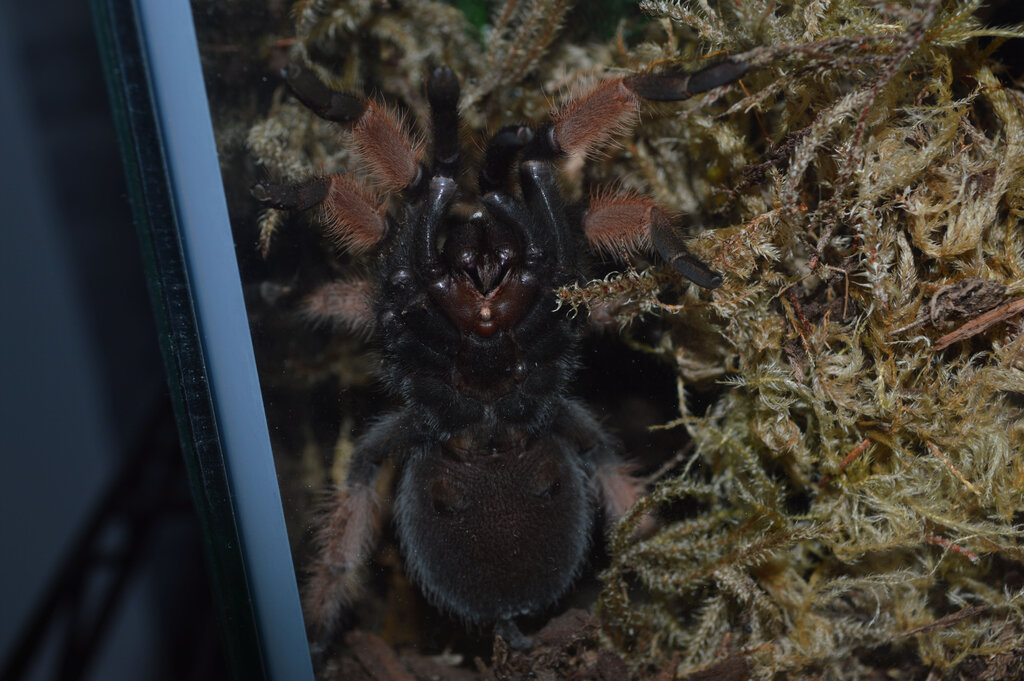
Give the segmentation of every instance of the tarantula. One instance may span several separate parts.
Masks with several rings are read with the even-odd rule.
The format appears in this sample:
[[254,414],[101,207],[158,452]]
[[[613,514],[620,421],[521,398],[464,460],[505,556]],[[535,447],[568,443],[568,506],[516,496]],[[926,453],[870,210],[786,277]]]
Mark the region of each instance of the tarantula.
[[[329,645],[342,614],[357,595],[359,567],[366,563],[380,522],[375,480],[381,463],[390,457],[400,472],[394,499],[394,522],[409,574],[433,604],[471,624],[494,624],[508,639],[523,641],[512,619],[550,606],[567,591],[584,562],[598,498],[610,523],[622,515],[643,491],[614,440],[569,390],[576,365],[582,321],[556,309],[554,289],[582,279],[581,253],[588,246],[621,255],[650,245],[688,279],[706,288],[718,287],[722,278],[686,250],[667,213],[647,197],[631,192],[597,194],[579,219],[570,220],[556,184],[555,160],[570,154],[591,154],[637,123],[640,99],[677,101],[738,79],[748,70],[744,62],[727,60],[696,72],[641,73],[609,79],[554,112],[550,122],[536,129],[522,124],[499,129],[486,143],[475,196],[460,196],[456,181],[460,171],[458,79],[447,66],[432,70],[425,85],[431,110],[432,161],[426,165],[405,124],[379,102],[331,90],[309,71],[293,64],[283,74],[293,94],[320,117],[346,125],[379,188],[395,194],[390,204],[344,173],[292,185],[257,184],[252,193],[265,204],[288,209],[321,208],[327,234],[346,249],[372,252],[377,280],[336,282],[315,296],[320,316],[373,326],[382,348],[384,382],[405,405],[375,422],[355,446],[345,489],[339,492],[319,534],[319,553],[303,594],[314,653]],[[518,193],[514,188],[512,170],[518,170]]]

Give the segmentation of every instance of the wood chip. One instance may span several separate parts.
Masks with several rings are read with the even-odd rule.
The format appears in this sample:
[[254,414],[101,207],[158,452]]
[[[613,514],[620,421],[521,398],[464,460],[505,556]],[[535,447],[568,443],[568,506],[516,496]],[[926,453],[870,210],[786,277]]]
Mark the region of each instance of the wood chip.
[[952,344],[967,339],[984,331],[995,324],[1008,319],[1024,311],[1024,296],[1005,304],[975,318],[964,324],[952,332],[939,338],[935,345],[935,350],[940,351]]
[[960,621],[970,618],[987,611],[991,608],[985,604],[981,606],[971,606],[945,616],[928,624],[898,634],[894,639],[898,640],[918,634],[925,633],[935,630],[947,628]]
[[1006,286],[1002,283],[977,277],[969,277],[938,290],[920,312],[914,322],[889,332],[890,337],[925,323],[935,326],[945,322],[983,313],[997,305],[1005,296]]
[[704,668],[690,672],[683,677],[687,681],[742,681],[750,677],[750,670],[746,656],[740,652],[736,652],[723,659]]
[[345,635],[345,643],[350,646],[356,658],[370,676],[376,681],[416,681],[415,677],[405,668],[392,648],[379,637],[371,633],[359,631],[352,631]]

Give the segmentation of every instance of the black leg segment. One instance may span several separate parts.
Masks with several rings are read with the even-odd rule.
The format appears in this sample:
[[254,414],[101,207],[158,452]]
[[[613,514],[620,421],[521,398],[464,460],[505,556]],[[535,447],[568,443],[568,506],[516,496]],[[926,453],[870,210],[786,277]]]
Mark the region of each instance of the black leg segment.
[[315,177],[304,182],[288,184],[258,183],[252,186],[250,191],[253,197],[265,205],[280,209],[301,211],[310,209],[322,203],[328,195],[331,181],[329,177]]
[[680,101],[692,96],[735,81],[747,73],[748,64],[743,62],[727,60],[690,73],[679,71],[660,73],[642,73],[627,77],[623,81],[626,86],[642,98],[657,101]]
[[563,204],[551,164],[545,161],[535,160],[525,160],[520,165],[520,182],[527,207],[549,234],[554,250],[555,270],[563,274],[569,273],[574,269],[575,259],[571,257],[569,227]]
[[479,191],[482,195],[494,191],[500,192],[508,190],[509,175],[516,156],[533,138],[534,133],[529,127],[520,125],[504,126],[488,140],[485,152],[484,161],[479,173],[478,180]]
[[528,267],[534,267],[539,266],[545,255],[546,251],[543,245],[546,241],[543,234],[538,233],[538,229],[536,223],[523,204],[517,200],[510,194],[498,191],[494,191],[485,195],[482,200],[488,211],[497,221],[521,234],[523,239],[523,255],[524,265]]
[[367,101],[359,96],[333,91],[311,71],[296,64],[291,64],[284,68],[282,74],[292,93],[308,108],[323,119],[341,123],[351,123],[357,121],[363,114],[367,106]]
[[689,251],[684,244],[683,240],[669,222],[655,221],[650,228],[651,239],[656,249],[662,257],[684,276],[703,288],[714,289],[720,286],[723,281],[722,276],[712,270]]
[[446,216],[448,208],[455,197],[456,183],[452,178],[444,176],[435,176],[431,181],[424,197],[420,212],[415,224],[414,242],[416,263],[419,270],[428,278],[439,277],[442,268],[437,248],[439,232]]
[[460,150],[458,138],[459,121],[458,106],[460,87],[458,80],[451,68],[444,66],[433,69],[427,80],[427,94],[431,109],[431,117],[434,145],[434,163],[433,174],[454,177],[458,171],[460,160]]

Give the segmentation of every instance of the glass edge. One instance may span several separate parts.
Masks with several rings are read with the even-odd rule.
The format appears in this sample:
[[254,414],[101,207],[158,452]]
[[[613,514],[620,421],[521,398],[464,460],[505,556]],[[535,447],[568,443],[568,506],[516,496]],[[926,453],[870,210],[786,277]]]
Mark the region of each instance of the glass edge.
[[[137,3],[120,0],[90,0],[94,25],[133,212],[170,391],[194,504],[202,527],[205,551],[230,669],[236,679],[313,679],[303,632],[303,651],[286,655],[291,669],[280,669],[281,664],[268,665],[266,632],[262,632],[248,571],[240,519],[233,496],[222,433],[220,429],[185,254],[181,241],[181,227],[162,137]],[[287,543],[283,548],[290,564]]]

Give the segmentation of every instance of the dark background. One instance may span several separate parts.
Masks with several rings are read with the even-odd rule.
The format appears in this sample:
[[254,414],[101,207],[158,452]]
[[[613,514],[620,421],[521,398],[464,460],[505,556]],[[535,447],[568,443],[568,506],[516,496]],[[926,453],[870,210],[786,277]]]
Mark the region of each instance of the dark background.
[[[195,518],[186,487],[114,131],[88,4],[74,0],[18,0],[0,3],[0,329],[0,546],[0,681],[19,679],[178,679],[221,679],[227,676]],[[995,25],[1021,22],[1024,10],[1012,2],[995,2],[987,20]],[[1020,41],[1003,46],[1001,56],[1020,75],[1024,48]]]
[[0,431],[3,443],[0,491],[0,681],[19,679],[185,679],[221,679],[227,676],[195,518],[188,495],[114,129],[88,3],[68,0],[0,2],[0,329]]

